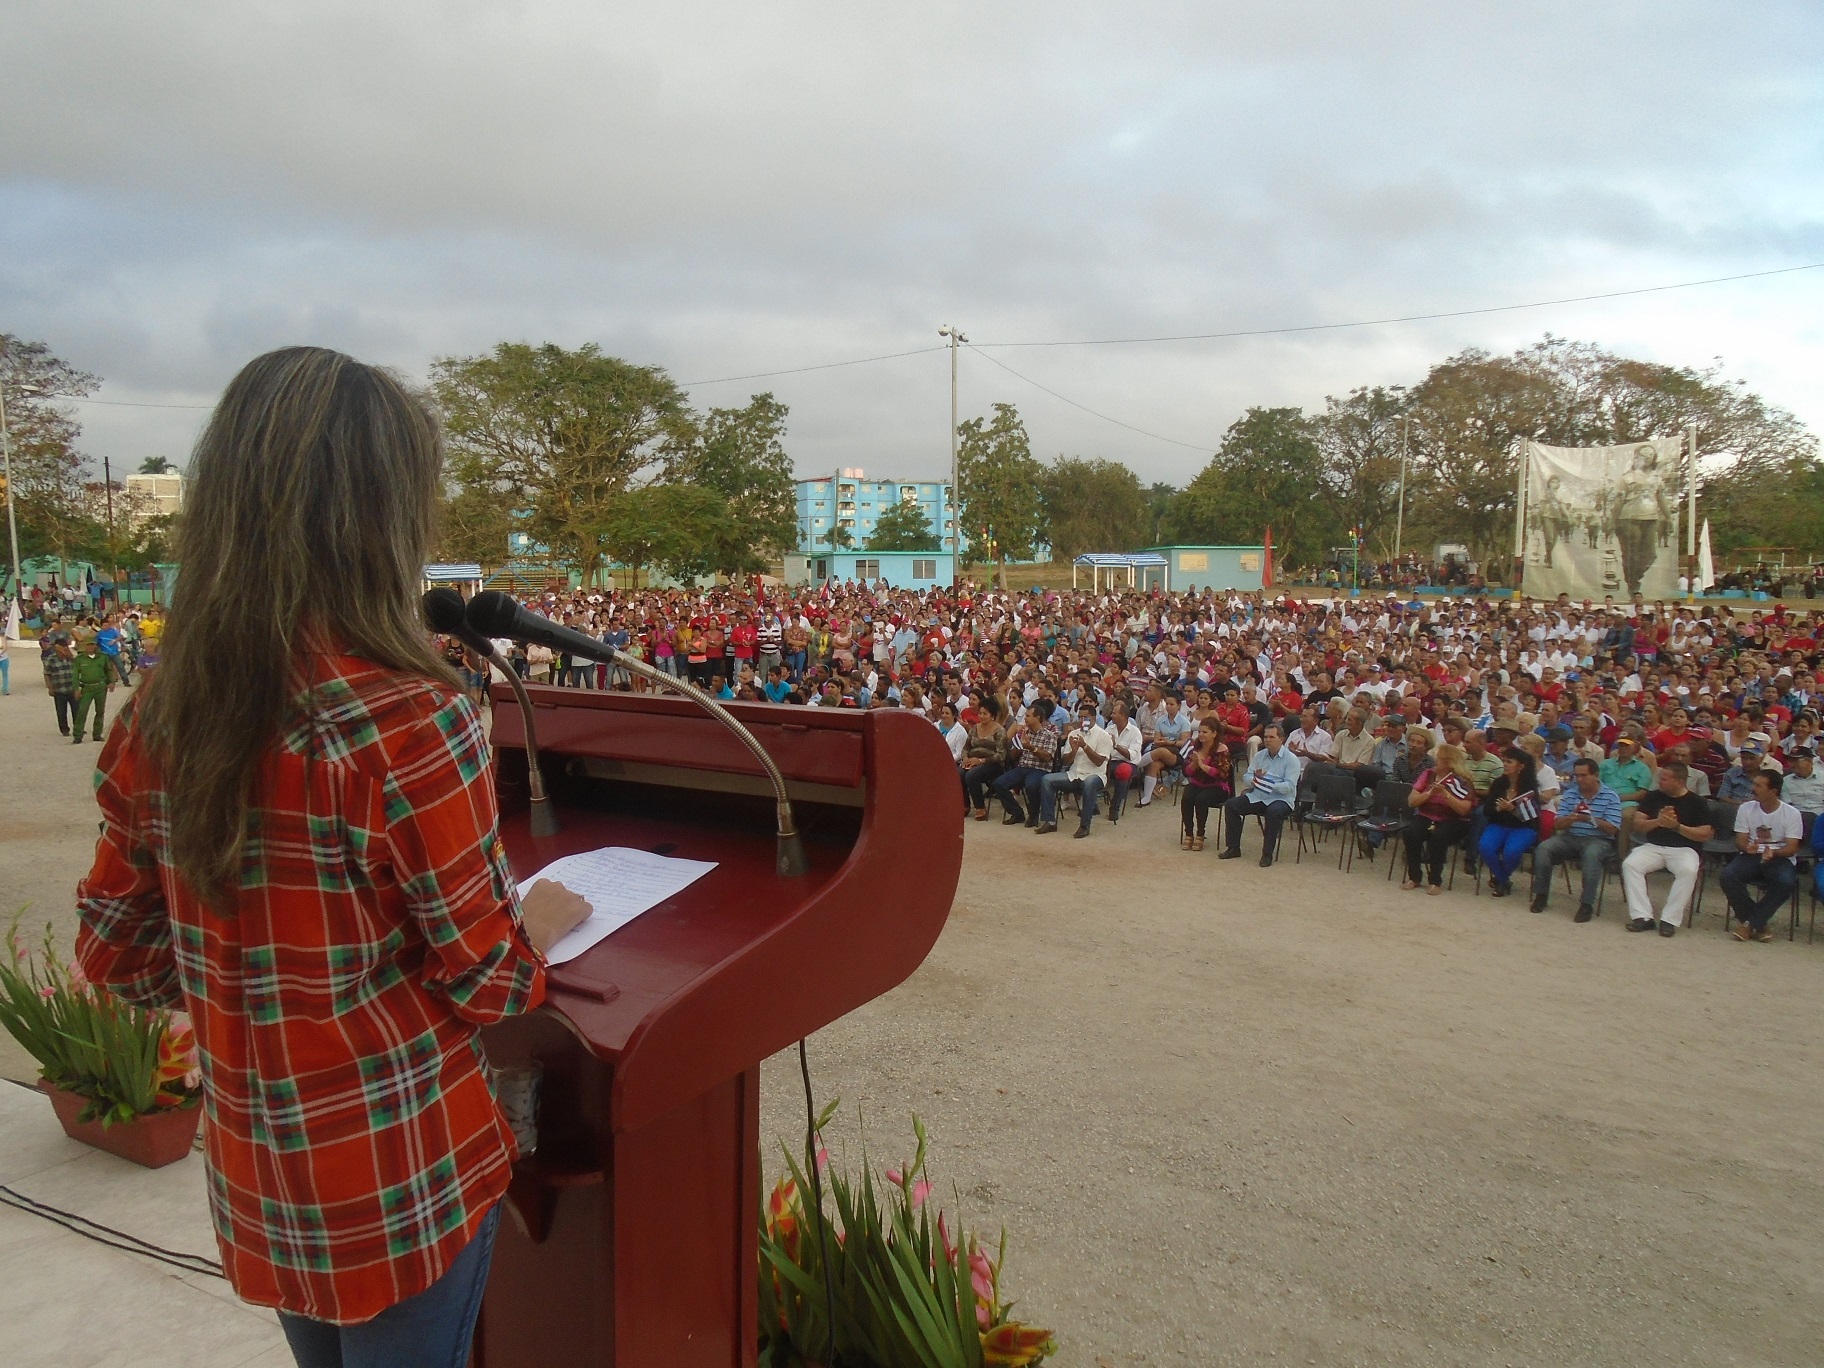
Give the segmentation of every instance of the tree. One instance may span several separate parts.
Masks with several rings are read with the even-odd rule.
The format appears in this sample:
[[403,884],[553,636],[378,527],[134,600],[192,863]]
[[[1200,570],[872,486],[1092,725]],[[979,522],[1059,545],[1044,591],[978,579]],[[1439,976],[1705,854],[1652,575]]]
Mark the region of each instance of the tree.
[[76,445],[82,431],[71,410],[58,399],[87,395],[100,385],[100,378],[79,370],[54,355],[46,344],[0,333],[0,388],[4,388],[15,508],[22,557],[50,554],[64,559],[78,556],[82,550],[105,540],[105,530],[88,511],[83,487],[88,463]]
[[718,491],[704,486],[677,484],[655,484],[628,491],[613,502],[599,531],[603,546],[614,560],[631,569],[636,585],[640,571],[656,566],[687,582],[718,569],[716,547],[731,541],[729,504]]
[[782,444],[789,407],[764,392],[739,409],[711,409],[697,425],[691,441],[679,448],[667,465],[667,483],[697,485],[719,494],[724,506],[713,521],[719,535],[709,546],[713,568],[733,576],[764,571],[776,555],[797,546],[796,485],[791,461]]
[[1672,435],[1695,422],[1703,451],[1729,460],[1722,470],[1702,480],[1699,516],[1710,515],[1718,549],[1768,540],[1782,527],[1788,536],[1803,537],[1808,521],[1791,495],[1806,487],[1818,462],[1817,440],[1796,418],[1722,376],[1720,365],[1703,370],[1630,360],[1597,347],[1550,336],[1502,358],[1471,349],[1438,364],[1411,393],[1412,460],[1408,502],[1409,525],[1438,539],[1465,540],[1480,560],[1505,564],[1511,552],[1519,440],[1529,437],[1561,446],[1619,445],[1649,437]]
[[176,468],[170,460],[163,456],[149,456],[143,460],[137,473],[149,475],[176,473]]
[[938,535],[933,529],[921,506],[916,501],[902,500],[877,517],[874,530],[866,541],[866,549],[873,551],[906,552],[933,550],[938,546]]
[[479,465],[468,458],[454,462],[454,483],[440,498],[438,532],[434,553],[438,560],[448,562],[474,562],[488,569],[499,566],[508,558],[510,534],[517,529],[512,505],[485,478],[474,475]]
[[1207,466],[1174,501],[1167,523],[1171,539],[1186,544],[1258,545],[1267,527],[1273,528],[1276,556],[1287,565],[1319,564],[1338,527],[1334,513],[1321,497],[1323,472],[1315,421],[1295,408],[1251,408],[1226,431],[1222,444]]
[[1148,488],[1146,498],[1147,540],[1149,544],[1158,545],[1164,542],[1172,505],[1180,491],[1170,483],[1156,482]]
[[1031,556],[1044,531],[1043,467],[1031,454],[1029,440],[1015,405],[996,403],[992,420],[973,418],[959,425],[958,474],[959,525],[967,534],[967,554],[974,560],[996,563],[999,587],[1006,590],[1006,562]]
[[661,368],[640,366],[602,354],[592,343],[572,351],[550,344],[501,343],[487,356],[437,359],[431,367],[431,390],[443,411],[447,436],[465,487],[486,492],[515,513],[522,528],[575,564],[586,584],[593,584],[606,556],[601,529],[607,525],[614,500],[634,486],[643,475],[678,457],[697,437],[683,392]]
[[1399,499],[1401,422],[1407,406],[1402,388],[1358,387],[1345,398],[1326,397],[1326,411],[1316,418],[1316,435],[1322,462],[1320,488],[1330,505],[1335,523],[1344,529],[1360,528],[1363,545],[1374,544],[1382,555],[1392,556]]
[[1146,539],[1149,533],[1148,498],[1135,474],[1122,463],[1106,460],[1059,457],[1045,474],[1042,490],[1046,528],[1054,562],[1068,563],[1083,552],[1132,550]]
[[844,549],[853,548],[855,544],[853,534],[837,520],[832,525],[821,541],[827,543],[833,556]]

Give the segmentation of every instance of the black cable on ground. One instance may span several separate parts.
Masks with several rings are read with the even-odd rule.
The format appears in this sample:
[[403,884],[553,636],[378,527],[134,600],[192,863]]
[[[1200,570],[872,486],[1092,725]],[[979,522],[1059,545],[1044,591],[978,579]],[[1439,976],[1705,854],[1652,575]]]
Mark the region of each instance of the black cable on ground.
[[816,1207],[822,1269],[826,1298],[826,1315],[829,1336],[828,1355],[834,1357],[836,1338],[833,1279],[818,1157],[817,1118],[810,1075],[806,1040],[802,1037],[797,1045],[807,1111],[806,1157],[813,1198]]
[[87,1218],[46,1204],[4,1185],[0,1185],[0,1203],[47,1220],[96,1243],[125,1252],[153,1259],[183,1271],[221,1278],[225,1276],[221,1263],[201,1256],[167,1249]]

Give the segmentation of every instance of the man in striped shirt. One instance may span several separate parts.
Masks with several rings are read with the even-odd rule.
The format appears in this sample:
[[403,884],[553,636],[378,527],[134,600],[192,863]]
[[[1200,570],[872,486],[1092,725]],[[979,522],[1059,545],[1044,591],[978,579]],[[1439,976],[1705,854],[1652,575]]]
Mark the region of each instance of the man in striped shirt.
[[1548,904],[1553,870],[1558,863],[1579,862],[1582,873],[1581,899],[1574,921],[1584,924],[1593,918],[1596,893],[1605,874],[1606,862],[1613,856],[1622,818],[1621,796],[1602,783],[1597,762],[1581,757],[1574,765],[1575,780],[1559,799],[1555,834],[1535,848],[1531,912],[1542,913]]

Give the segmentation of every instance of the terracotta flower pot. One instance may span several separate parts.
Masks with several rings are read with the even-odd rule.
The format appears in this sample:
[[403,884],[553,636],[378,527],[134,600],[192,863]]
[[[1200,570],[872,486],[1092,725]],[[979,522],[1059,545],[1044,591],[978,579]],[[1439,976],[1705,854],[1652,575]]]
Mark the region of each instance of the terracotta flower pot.
[[177,1162],[191,1151],[200,1123],[202,1109],[200,1100],[187,1106],[163,1110],[107,1127],[98,1120],[84,1122],[77,1119],[88,1101],[80,1095],[62,1090],[41,1077],[37,1085],[46,1092],[65,1133],[71,1138],[151,1169]]

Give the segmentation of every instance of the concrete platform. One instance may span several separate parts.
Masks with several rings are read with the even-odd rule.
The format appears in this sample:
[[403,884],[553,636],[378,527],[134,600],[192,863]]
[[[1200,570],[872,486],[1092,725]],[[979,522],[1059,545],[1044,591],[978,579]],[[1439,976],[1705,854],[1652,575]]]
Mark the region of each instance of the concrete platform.
[[[273,1313],[240,1303],[221,1278],[180,1271],[161,1262],[104,1246],[39,1216],[0,1204],[0,1360],[10,1368],[288,1368],[293,1363]],[[147,1170],[68,1139],[38,1091],[0,1079],[0,1183],[23,1195],[174,1251],[217,1259],[205,1198],[202,1156],[196,1154],[160,1170]]]

